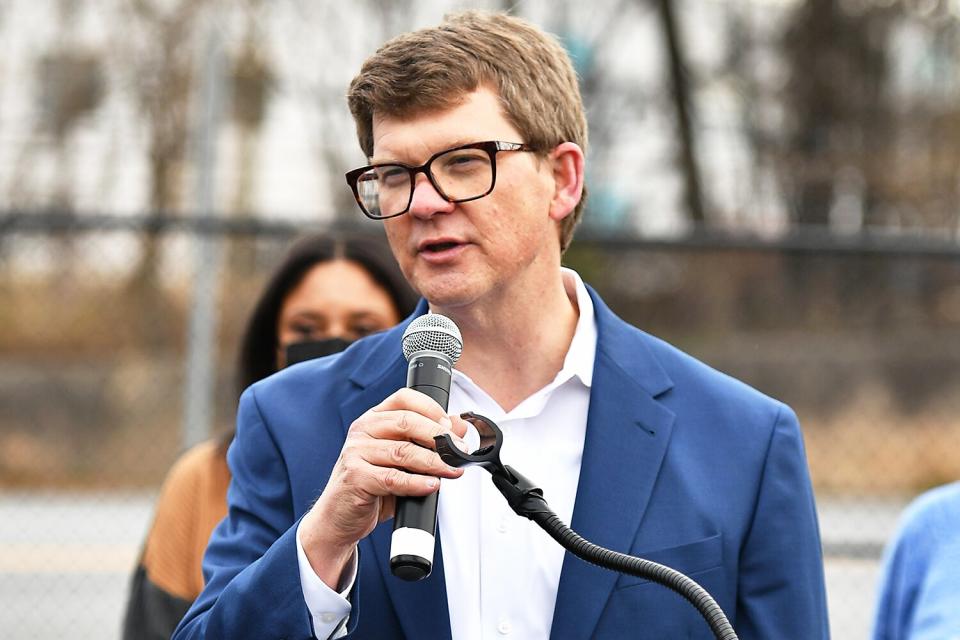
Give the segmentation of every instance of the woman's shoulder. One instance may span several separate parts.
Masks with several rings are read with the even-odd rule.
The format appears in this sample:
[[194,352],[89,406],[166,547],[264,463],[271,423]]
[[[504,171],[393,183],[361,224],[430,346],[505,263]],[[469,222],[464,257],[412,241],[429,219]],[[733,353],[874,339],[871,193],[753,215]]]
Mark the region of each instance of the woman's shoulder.
[[225,466],[224,453],[221,443],[215,440],[208,440],[200,443],[183,452],[173,464],[167,474],[161,492],[161,498],[168,495],[173,499],[184,498],[186,494],[195,492],[201,479],[218,471],[221,465]]
[[958,539],[956,532],[960,526],[960,482],[954,482],[927,491],[916,498],[905,511],[902,521],[902,531],[905,536],[926,537],[937,539],[945,537],[954,540]]

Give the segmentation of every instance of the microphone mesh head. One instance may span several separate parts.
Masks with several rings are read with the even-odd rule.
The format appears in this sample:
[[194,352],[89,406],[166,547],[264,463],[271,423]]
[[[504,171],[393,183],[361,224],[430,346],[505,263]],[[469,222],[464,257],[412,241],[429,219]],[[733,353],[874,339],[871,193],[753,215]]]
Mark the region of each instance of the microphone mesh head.
[[453,321],[442,315],[430,313],[419,317],[412,321],[405,331],[402,340],[402,345],[404,356],[408,361],[414,353],[422,351],[431,351],[438,352],[450,359],[451,364],[456,363],[462,352],[462,339],[459,329]]

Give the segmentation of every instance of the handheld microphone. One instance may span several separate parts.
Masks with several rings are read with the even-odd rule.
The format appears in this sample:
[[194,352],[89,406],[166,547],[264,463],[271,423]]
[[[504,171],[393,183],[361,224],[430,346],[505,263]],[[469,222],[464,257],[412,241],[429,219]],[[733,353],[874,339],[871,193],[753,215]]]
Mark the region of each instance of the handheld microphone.
[[[447,410],[453,365],[460,357],[462,350],[462,337],[455,323],[444,315],[429,314],[416,318],[405,330],[402,340],[403,353],[408,362],[407,387],[426,394]],[[438,492],[422,497],[397,497],[396,512],[392,536],[390,565],[392,573],[399,578],[410,581],[420,580],[431,574],[434,555]]]

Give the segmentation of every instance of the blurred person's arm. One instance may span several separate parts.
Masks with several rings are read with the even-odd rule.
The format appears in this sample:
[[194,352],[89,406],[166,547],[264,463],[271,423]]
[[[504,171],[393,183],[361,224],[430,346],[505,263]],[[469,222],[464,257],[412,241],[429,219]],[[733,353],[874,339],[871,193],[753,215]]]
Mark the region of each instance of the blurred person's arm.
[[154,519],[144,544],[143,552],[133,578],[123,625],[124,640],[168,639],[203,587],[201,567],[202,554],[211,530],[226,512],[226,485],[229,481],[229,473],[215,442],[207,442],[189,450],[175,462],[164,481],[157,502]]
[[908,626],[920,583],[926,571],[925,555],[910,535],[903,535],[903,530],[894,539],[886,550],[878,588],[879,594],[876,607],[872,637],[876,640],[905,640],[909,639]]
[[146,568],[141,564],[137,568],[132,581],[123,624],[122,636],[123,640],[164,640],[168,639],[193,602],[179,597],[165,591],[150,580]]
[[873,640],[926,640],[960,638],[960,522],[960,482],[929,491],[915,500],[905,512],[897,532],[885,551],[879,585],[873,632]]

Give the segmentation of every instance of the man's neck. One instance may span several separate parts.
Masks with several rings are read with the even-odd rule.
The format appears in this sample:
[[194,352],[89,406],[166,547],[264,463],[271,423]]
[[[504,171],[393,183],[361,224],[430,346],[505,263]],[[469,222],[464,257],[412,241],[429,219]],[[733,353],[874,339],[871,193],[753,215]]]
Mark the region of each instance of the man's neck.
[[528,397],[551,382],[562,367],[576,328],[579,315],[575,302],[568,296],[559,273],[555,281],[532,296],[528,289],[521,300],[505,295],[496,300],[447,311],[437,309],[457,322],[464,340],[464,351],[456,367],[467,375],[506,411],[510,411]]

